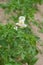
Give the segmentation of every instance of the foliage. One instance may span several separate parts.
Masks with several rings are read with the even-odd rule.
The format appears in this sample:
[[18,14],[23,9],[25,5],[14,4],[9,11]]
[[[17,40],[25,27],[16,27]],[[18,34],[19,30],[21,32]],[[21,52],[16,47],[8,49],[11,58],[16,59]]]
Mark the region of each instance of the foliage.
[[[29,65],[34,65],[34,63],[35,63],[37,59],[35,57],[37,54],[38,53],[36,45],[37,37],[32,33],[31,28],[32,27],[27,26],[29,27],[23,28],[19,28],[18,26],[18,30],[16,30],[14,29],[14,25],[12,24],[7,24],[4,26],[5,25],[0,25],[0,65],[22,65],[26,63]],[[15,15],[16,14],[12,15],[11,16],[11,20],[12,18],[15,22],[19,22],[17,21],[19,16],[24,15],[22,16],[26,16],[26,23],[28,23],[28,18],[30,22],[30,19],[33,19],[33,16],[36,11],[37,7],[36,9],[36,4],[39,3],[41,3],[41,0],[10,0],[5,4],[0,4],[0,8],[1,6],[4,10],[5,9],[6,12],[11,13],[12,12],[17,14]]]
[[[4,4],[0,4],[0,7],[2,7],[3,9],[5,9],[6,12],[8,14],[8,13],[12,13],[13,12],[13,14],[11,16],[12,19],[17,22],[17,18],[18,18],[18,16],[21,16],[22,15],[22,16],[25,16],[27,20],[29,20],[29,21],[31,20],[32,22],[34,14],[37,11],[37,5],[36,5],[37,3],[41,3],[41,0],[8,0],[8,2]],[[13,14],[15,14],[13,15]]]
[[30,28],[29,27],[27,28],[22,28],[24,29],[18,28],[17,32],[14,28],[14,25],[10,24],[8,24],[4,26],[0,25],[0,45],[1,45],[0,49],[0,53],[1,57],[0,58],[4,60],[0,60],[2,63],[0,65],[6,65],[8,63],[14,63],[12,65],[16,64],[14,65],[16,65],[17,62],[17,65],[20,65],[18,64],[22,65],[22,63],[28,63],[29,65],[33,65],[33,64],[35,60],[35,56],[37,53],[36,42],[36,38],[33,34]]

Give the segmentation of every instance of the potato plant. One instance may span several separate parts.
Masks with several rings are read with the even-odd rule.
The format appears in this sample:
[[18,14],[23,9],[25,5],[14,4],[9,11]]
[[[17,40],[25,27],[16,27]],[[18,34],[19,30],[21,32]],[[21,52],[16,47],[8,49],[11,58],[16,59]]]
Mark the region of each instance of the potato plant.
[[38,53],[36,45],[36,40],[37,40],[35,36],[33,34],[31,30],[32,29],[28,27],[26,28],[18,28],[18,30],[16,30],[14,29],[14,25],[10,24],[8,24],[4,26],[0,25],[0,57],[1,55],[0,60],[0,65],[7,65],[5,64],[10,65],[8,64],[13,65],[21,65],[27,63],[29,65],[33,65],[36,60],[35,57],[36,54]]
[[36,5],[37,3],[41,3],[41,0],[7,0],[9,1],[5,4],[0,4],[0,7],[4,9],[5,9],[5,10],[7,14],[12,12],[17,14],[15,16],[15,14],[10,16],[12,17],[9,19],[13,19],[13,20],[15,23],[18,22],[18,17],[21,16],[25,16],[26,17],[26,21],[27,27],[26,28],[22,28],[18,27],[18,29],[16,29],[18,30],[14,29],[15,25],[10,23],[5,25],[1,25],[0,23],[0,65],[34,65],[34,64],[37,60],[38,59],[34,56],[36,56],[38,52],[36,45],[36,42],[38,38],[34,35],[29,24],[31,18],[32,20],[34,15],[34,14],[36,11],[37,10]]

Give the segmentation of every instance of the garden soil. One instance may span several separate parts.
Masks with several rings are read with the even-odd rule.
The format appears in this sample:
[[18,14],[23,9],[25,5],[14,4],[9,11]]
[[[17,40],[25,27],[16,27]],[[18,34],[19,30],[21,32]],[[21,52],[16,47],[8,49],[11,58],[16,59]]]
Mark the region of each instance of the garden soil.
[[[32,26],[33,33],[39,37],[40,37],[40,41],[37,42],[37,47],[39,50],[39,54],[37,56],[38,60],[35,65],[43,65],[43,44],[42,46],[43,42],[43,33],[41,33],[39,32],[39,28],[31,23],[31,28]],[[38,7],[39,11],[35,14],[35,21],[36,19],[39,23],[43,22],[43,5],[38,5]]]

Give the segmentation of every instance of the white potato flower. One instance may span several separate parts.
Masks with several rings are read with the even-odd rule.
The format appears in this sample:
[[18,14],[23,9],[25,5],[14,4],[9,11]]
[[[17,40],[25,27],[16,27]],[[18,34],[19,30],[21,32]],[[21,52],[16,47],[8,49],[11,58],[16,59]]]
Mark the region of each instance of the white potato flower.
[[25,20],[25,17],[24,16],[20,16],[19,18],[19,22],[20,24],[24,24]]
[[16,26],[13,28],[16,30],[19,28]]
[[23,27],[27,27],[27,25],[25,23],[25,17],[24,16],[20,16],[19,18],[19,22],[15,24],[17,25],[15,26],[20,26],[22,28]]

